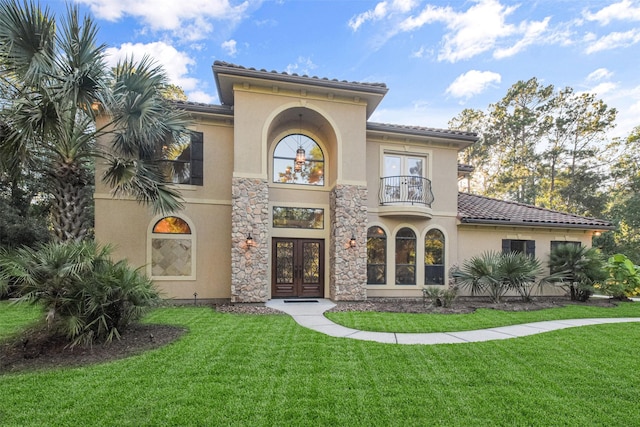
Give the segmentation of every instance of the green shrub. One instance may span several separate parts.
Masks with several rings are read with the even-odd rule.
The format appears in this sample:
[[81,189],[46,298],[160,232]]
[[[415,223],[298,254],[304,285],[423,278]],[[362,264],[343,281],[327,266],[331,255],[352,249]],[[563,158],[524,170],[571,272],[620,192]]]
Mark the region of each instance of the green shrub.
[[77,243],[48,243],[36,249],[26,247],[10,252],[5,250],[0,255],[0,282],[5,284],[10,281],[18,286],[21,294],[20,301],[43,305],[48,326],[52,333],[65,335],[73,346],[80,344],[87,345],[96,341],[107,342],[119,337],[123,330],[132,322],[140,318],[145,311],[160,298],[151,281],[137,270],[132,269],[125,261],[113,262],[109,256],[111,251],[110,247],[99,247],[96,243],[86,241]]
[[623,299],[634,296],[640,295],[640,266],[634,265],[632,261],[625,255],[621,254],[615,254],[608,259],[605,265],[605,270],[607,274],[607,278],[602,283],[599,287],[604,293],[618,299]]
[[438,307],[443,307],[448,308],[452,306],[453,302],[457,296],[457,288],[455,287],[451,288],[439,286],[429,286],[424,288],[423,289],[423,302],[429,301],[431,305]]
[[548,278],[547,282],[565,289],[570,295],[571,300],[587,301],[594,292],[594,285],[605,279],[606,275],[601,254],[596,248],[586,248],[585,246],[570,244],[561,244],[553,249],[550,253],[549,258],[549,266],[553,274]]
[[522,253],[513,252],[509,253],[485,252],[478,256],[475,256],[464,262],[462,267],[453,271],[452,276],[460,286],[470,289],[472,295],[488,295],[494,303],[500,302],[502,297],[509,291],[515,291],[527,302],[530,298],[532,289],[536,282],[536,277],[541,274],[542,269],[539,261],[535,258]]

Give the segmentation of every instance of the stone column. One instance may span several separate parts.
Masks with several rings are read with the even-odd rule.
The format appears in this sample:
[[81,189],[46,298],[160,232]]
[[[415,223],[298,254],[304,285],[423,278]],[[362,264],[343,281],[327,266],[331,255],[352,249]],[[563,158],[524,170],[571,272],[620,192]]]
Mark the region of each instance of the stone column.
[[[367,261],[366,246],[367,224],[367,190],[366,186],[344,185],[336,185],[330,196],[331,221],[330,252],[331,271],[330,276],[330,298],[336,301],[359,301],[366,300]],[[352,235],[356,240],[356,246],[352,249],[349,244]]]
[[[231,284],[231,302],[266,302],[269,294],[268,261],[269,257],[268,236],[268,187],[265,180],[236,177],[232,178],[232,236],[231,259],[232,263]],[[253,237],[254,246],[248,246],[246,242],[249,233]]]

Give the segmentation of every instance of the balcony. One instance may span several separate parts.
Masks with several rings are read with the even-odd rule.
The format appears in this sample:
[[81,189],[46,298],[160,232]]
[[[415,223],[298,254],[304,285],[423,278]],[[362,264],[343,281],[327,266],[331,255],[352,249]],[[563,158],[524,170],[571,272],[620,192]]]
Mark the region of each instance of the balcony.
[[379,198],[380,207],[379,210],[379,216],[398,216],[409,217],[432,218],[432,212],[431,205],[434,199],[430,180],[422,177],[409,175],[402,176],[380,177]]

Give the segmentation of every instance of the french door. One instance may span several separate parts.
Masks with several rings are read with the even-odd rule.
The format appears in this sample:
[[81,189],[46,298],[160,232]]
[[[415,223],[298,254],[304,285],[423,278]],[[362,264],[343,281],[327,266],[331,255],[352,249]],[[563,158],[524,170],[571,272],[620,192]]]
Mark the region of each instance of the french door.
[[324,297],[324,240],[315,239],[272,238],[272,298],[301,297],[320,298]]

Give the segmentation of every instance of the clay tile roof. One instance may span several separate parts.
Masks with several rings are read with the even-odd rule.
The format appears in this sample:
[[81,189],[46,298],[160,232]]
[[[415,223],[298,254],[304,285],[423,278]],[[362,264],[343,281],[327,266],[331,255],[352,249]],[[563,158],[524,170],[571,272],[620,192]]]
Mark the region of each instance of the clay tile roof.
[[614,229],[612,223],[608,221],[594,218],[580,216],[515,202],[500,200],[482,196],[465,193],[458,193],[458,218],[463,223],[489,224],[496,225],[541,226],[550,227],[592,229]]
[[238,70],[263,74],[267,77],[270,76],[274,78],[294,81],[299,80],[307,80],[307,83],[312,82],[316,82],[324,84],[332,84],[332,83],[343,86],[345,85],[359,87],[363,89],[369,88],[373,89],[386,91],[387,87],[385,83],[377,83],[361,82],[333,79],[329,79],[325,77],[321,78],[316,76],[300,75],[296,73],[278,72],[274,70],[268,71],[265,69],[258,69],[251,67],[247,67],[223,61],[216,60],[214,63],[214,67],[223,67]]
[[233,113],[233,108],[229,106],[203,103],[188,101],[172,101],[177,107],[188,111],[195,111],[200,112],[221,114],[232,115]]
[[391,124],[385,123],[367,122],[367,129],[369,130],[405,133],[428,136],[453,137],[457,137],[461,139],[465,139],[471,141],[476,141],[478,138],[476,133],[460,131],[458,130],[444,129],[407,125]]

